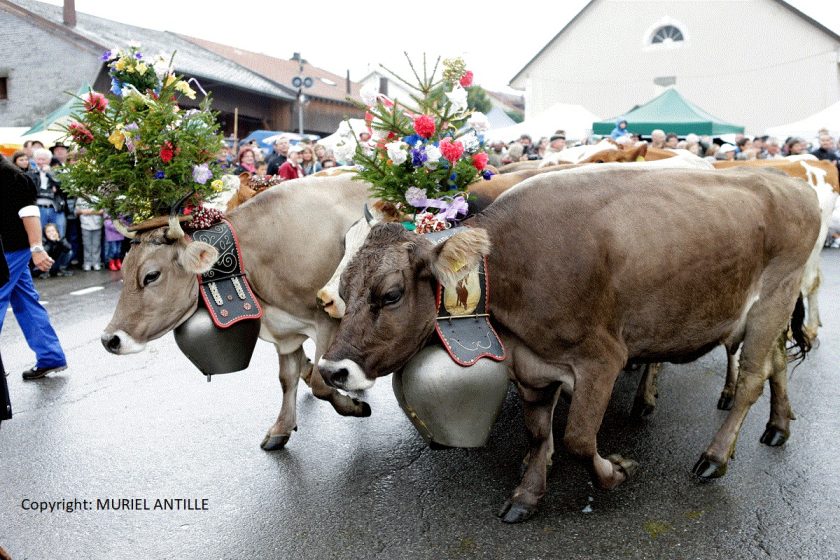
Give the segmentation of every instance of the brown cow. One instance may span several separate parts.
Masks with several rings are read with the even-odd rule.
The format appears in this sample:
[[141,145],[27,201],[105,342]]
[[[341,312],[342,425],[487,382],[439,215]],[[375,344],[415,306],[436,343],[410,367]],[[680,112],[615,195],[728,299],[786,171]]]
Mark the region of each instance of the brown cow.
[[[493,282],[493,320],[507,347],[507,361],[523,402],[529,445],[524,476],[500,514],[507,523],[530,518],[546,490],[546,473],[553,451],[552,416],[562,386],[573,391],[564,440],[567,450],[585,463],[598,487],[612,488],[624,482],[635,464],[618,456],[602,457],[597,448],[597,434],[617,376],[627,360],[690,362],[720,344],[742,343],[741,374],[733,408],[692,471],[702,479],[723,476],[741,425],[768,377],[774,387],[767,433],[788,433],[790,416],[783,334],[796,304],[803,269],[817,235],[818,212],[813,191],[802,183],[781,175],[744,171],[721,173],[712,171],[609,169],[584,173],[553,173],[535,177],[510,190],[470,223],[473,227],[437,245],[392,223],[375,227],[342,276],[341,291],[348,308],[333,343],[318,365],[327,383],[344,390],[368,389],[378,377],[400,369],[432,336],[436,320],[435,280],[451,287],[487,255]],[[792,323],[798,345],[807,352],[799,312]],[[553,235],[544,235],[549,223]]]

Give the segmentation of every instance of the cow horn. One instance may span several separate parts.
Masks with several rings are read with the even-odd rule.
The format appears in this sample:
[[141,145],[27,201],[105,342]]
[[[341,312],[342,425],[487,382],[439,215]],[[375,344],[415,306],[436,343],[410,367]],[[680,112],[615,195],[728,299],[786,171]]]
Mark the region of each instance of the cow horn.
[[123,223],[118,219],[112,219],[112,224],[115,230],[116,230],[125,237],[129,239],[133,239],[137,236],[137,232],[129,231]]
[[171,207],[168,222],[168,228],[166,234],[167,239],[175,240],[183,238],[186,235],[180,224],[178,214],[181,208],[188,198],[189,198],[196,192],[192,189],[190,192]]
[[371,226],[375,225],[376,222],[373,216],[367,203],[364,206],[364,216],[369,225]]

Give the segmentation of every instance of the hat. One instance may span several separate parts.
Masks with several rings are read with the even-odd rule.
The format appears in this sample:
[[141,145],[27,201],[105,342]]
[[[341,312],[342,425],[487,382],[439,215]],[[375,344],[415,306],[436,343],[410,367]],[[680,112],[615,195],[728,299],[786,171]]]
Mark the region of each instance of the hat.
[[722,145],[721,146],[718,151],[723,154],[734,151],[736,150],[735,146],[732,145],[727,143]]
[[53,153],[55,148],[62,148],[69,149],[69,147],[63,143],[59,141],[49,148],[49,150]]
[[292,145],[289,149],[289,153],[296,153],[301,152],[304,150],[304,146],[300,144],[294,144],[296,145]]
[[558,131],[550,137],[549,141],[552,142],[559,139],[565,140],[566,139],[565,135],[561,133]]

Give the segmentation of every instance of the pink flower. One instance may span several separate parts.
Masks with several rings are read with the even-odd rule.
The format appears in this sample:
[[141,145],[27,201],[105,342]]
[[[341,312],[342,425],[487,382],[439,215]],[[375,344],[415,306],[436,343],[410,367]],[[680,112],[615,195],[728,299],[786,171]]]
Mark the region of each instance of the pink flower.
[[479,152],[472,156],[472,164],[478,171],[482,171],[486,166],[489,158],[487,153],[483,152]]
[[435,132],[435,122],[434,118],[428,115],[420,115],[414,118],[414,128],[416,133],[423,138],[429,139]]
[[460,158],[464,151],[464,145],[459,141],[455,141],[453,142],[451,138],[447,137],[440,141],[439,149],[445,158],[453,164]]
[[103,94],[91,91],[84,98],[84,109],[89,112],[93,111],[104,112],[104,111],[108,105],[108,100]]
[[473,72],[468,70],[465,74],[461,77],[459,82],[462,87],[466,88],[472,85],[474,75]]
[[80,144],[89,144],[93,142],[94,138],[93,134],[90,131],[84,124],[77,122],[73,122],[68,125],[68,131],[75,141]]

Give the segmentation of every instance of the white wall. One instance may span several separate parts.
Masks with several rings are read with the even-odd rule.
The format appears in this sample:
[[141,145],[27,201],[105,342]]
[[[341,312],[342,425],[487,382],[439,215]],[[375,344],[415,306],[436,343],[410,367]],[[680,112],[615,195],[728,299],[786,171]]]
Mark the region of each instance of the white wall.
[[[597,0],[511,84],[526,91],[526,115],[538,113],[557,102],[581,104],[596,113],[612,117],[648,101],[662,90],[652,82],[658,76],[676,76],[676,88],[688,99],[719,118],[747,127],[747,133],[755,134],[776,123],[798,120],[840,100],[839,42],[773,0],[693,0],[671,1],[643,0]],[[686,40],[670,45],[648,45],[649,36],[660,24],[672,23],[683,31]]]

